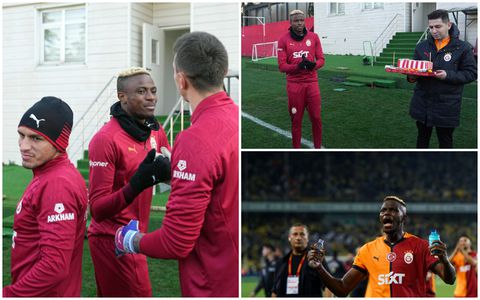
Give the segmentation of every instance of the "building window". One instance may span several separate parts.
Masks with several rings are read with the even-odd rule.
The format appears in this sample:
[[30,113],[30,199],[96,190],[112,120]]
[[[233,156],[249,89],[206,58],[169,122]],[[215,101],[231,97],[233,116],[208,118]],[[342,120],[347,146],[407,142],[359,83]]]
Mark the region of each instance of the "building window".
[[40,26],[41,30],[40,37],[40,64],[57,64],[80,63],[84,63],[86,54],[86,29],[85,6],[76,6],[74,7],[50,9],[40,11]]
[[383,9],[384,7],[384,3],[382,2],[366,2],[364,3],[363,4],[363,10]]
[[329,15],[344,15],[345,13],[345,3],[340,3],[332,2],[330,3],[329,4]]

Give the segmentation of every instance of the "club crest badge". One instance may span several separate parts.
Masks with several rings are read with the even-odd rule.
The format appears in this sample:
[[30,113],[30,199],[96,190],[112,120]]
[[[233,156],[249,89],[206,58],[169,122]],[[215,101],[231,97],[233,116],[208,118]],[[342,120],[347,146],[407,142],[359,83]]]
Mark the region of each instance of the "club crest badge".
[[446,53],[444,56],[444,60],[445,62],[449,62],[450,61],[452,57],[451,53]]
[[307,39],[306,42],[306,46],[309,46],[307,47],[311,46],[311,40]]
[[185,170],[187,166],[187,162],[184,160],[179,160],[177,164],[178,169],[181,171]]
[[386,257],[389,262],[394,262],[396,259],[396,254],[393,252],[391,252],[387,254],[387,257]]
[[56,203],[54,209],[55,212],[59,214],[61,214],[65,209],[63,203]]
[[409,251],[407,251],[404,256],[404,260],[406,264],[410,264],[413,262],[414,256],[413,258],[413,253]]
[[157,144],[154,136],[152,136],[150,137],[151,149],[157,149]]

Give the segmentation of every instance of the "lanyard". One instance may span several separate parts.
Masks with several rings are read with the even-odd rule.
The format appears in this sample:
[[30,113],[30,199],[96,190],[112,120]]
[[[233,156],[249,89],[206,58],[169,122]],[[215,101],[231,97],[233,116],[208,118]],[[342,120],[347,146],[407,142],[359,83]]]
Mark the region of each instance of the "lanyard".
[[[299,277],[301,268],[304,262],[306,255],[307,254],[304,254],[297,268],[296,276]],[[289,258],[288,267],[288,276],[291,276],[292,274],[292,260],[293,254],[292,252]]]

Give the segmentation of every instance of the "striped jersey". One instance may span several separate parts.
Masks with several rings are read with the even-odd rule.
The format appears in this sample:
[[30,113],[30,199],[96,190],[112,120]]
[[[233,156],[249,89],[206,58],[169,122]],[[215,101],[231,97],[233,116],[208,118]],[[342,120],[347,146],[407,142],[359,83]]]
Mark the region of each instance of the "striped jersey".
[[386,240],[384,235],[362,246],[354,260],[353,267],[354,268],[368,275],[369,281],[365,297],[426,297],[426,278],[428,270],[432,268],[439,260],[430,254],[428,242],[413,235],[405,232],[401,240],[395,243],[391,243]]

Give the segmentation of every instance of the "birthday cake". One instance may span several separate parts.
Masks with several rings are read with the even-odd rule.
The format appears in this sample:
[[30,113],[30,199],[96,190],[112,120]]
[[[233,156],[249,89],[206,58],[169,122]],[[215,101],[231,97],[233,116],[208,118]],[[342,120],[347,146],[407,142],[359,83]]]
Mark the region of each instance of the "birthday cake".
[[409,75],[426,76],[435,76],[435,72],[432,71],[433,63],[429,61],[420,60],[404,59],[399,59],[396,67],[392,65],[386,65],[384,69],[388,72],[400,73]]

